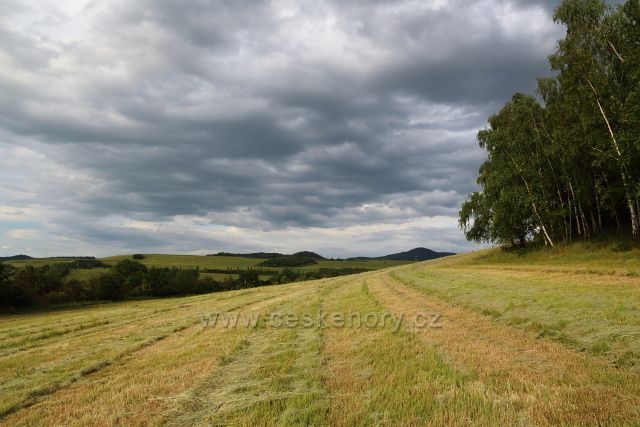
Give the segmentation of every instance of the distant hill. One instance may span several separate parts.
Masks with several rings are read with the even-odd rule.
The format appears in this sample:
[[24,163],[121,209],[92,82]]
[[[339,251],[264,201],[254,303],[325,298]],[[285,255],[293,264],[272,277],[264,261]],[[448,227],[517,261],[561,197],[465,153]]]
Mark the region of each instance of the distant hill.
[[322,256],[314,252],[308,251],[302,251],[296,253],[290,256],[306,257],[313,258],[311,259],[318,260],[322,260],[326,259]]
[[269,267],[298,267],[310,265],[317,264],[317,259],[302,252],[302,253],[279,257],[271,258],[264,261],[259,264],[260,266]]
[[[214,256],[237,257],[269,260],[262,265],[266,266],[299,266],[312,264],[318,261],[325,260],[326,258],[312,251],[301,251],[290,255],[278,253],[261,252],[247,253],[239,253],[221,252],[207,256]],[[352,261],[383,260],[404,261],[422,261],[440,258],[446,256],[455,255],[454,253],[444,252],[437,252],[426,248],[420,247],[404,252],[396,253],[378,257],[354,257],[346,259]]]
[[397,253],[379,257],[376,259],[385,260],[397,260],[418,261],[422,261],[440,258],[446,256],[455,255],[454,253],[444,252],[438,252],[425,248],[420,247],[404,252]]
[[29,260],[34,258],[27,255],[19,254],[21,255],[17,255],[5,257],[0,257],[0,262],[5,261],[10,261]]
[[443,252],[438,252],[425,248],[420,247],[404,252],[396,253],[378,257],[361,257],[349,258],[349,260],[384,260],[407,261],[423,261],[445,257],[446,256],[455,255],[455,253]]
[[306,251],[302,251],[290,255],[278,253],[259,252],[253,253],[238,253],[220,252],[215,254],[207,255],[210,256],[241,257],[245,258],[262,259],[273,259],[277,258],[298,257],[303,257],[310,258],[316,260],[321,260],[326,259],[318,254],[314,252]]
[[236,257],[248,258],[261,259],[267,259],[280,257],[287,256],[279,253],[268,253],[264,252],[248,253],[235,253],[223,252],[219,252],[215,254],[207,255],[208,256],[213,256]]
[[297,267],[316,264],[320,260],[324,260],[325,258],[315,252],[307,251],[301,251],[296,253],[288,255],[288,254],[262,252],[250,253],[237,253],[221,252],[208,256],[214,256],[237,257],[257,259],[264,259],[264,261],[258,265],[268,267]]

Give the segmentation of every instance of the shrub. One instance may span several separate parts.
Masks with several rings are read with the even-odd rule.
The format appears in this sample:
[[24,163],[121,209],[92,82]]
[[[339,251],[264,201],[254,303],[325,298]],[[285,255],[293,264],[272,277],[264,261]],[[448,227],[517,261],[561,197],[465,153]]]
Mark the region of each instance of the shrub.
[[316,264],[317,262],[313,257],[305,255],[292,255],[288,256],[284,256],[275,258],[268,259],[260,264],[261,266],[274,267],[294,267],[310,265]]
[[258,272],[254,270],[246,270],[241,272],[239,276],[239,280],[243,286],[243,287],[254,286],[259,284],[260,283],[259,276]]
[[71,269],[85,269],[102,268],[106,268],[110,267],[102,262],[102,261],[94,259],[78,259],[80,260],[75,260],[65,265]]

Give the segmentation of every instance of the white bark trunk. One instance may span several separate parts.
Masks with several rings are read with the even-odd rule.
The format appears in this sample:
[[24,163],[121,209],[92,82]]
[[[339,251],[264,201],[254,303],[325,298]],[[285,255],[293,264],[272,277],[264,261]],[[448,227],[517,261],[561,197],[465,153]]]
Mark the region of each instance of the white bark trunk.
[[600,102],[597,92],[589,79],[587,78],[587,82],[596,96],[596,103],[606,124],[615,151],[618,157],[618,163],[624,187],[625,187],[625,196],[630,214],[632,232],[632,236],[636,238],[640,237],[640,223],[638,219],[633,196],[630,191],[628,179],[625,166],[623,162],[621,151],[614,133],[607,116]]

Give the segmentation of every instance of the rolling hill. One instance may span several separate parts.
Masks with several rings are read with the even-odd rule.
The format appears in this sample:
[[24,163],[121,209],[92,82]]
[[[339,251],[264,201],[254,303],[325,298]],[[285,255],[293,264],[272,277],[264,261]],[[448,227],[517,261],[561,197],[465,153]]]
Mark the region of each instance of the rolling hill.
[[404,252],[397,253],[379,257],[375,259],[384,260],[409,261],[425,261],[444,257],[448,256],[455,255],[454,253],[444,252],[437,252],[426,248],[420,247]]
[[4,257],[0,257],[0,262],[13,261],[21,261],[34,259],[30,256],[21,254],[19,255],[10,256]]
[[455,253],[443,252],[438,252],[425,248],[421,247],[419,248],[415,248],[411,250],[403,252],[386,255],[378,257],[352,257],[347,260],[358,260],[362,261],[371,260],[381,260],[404,261],[424,261],[436,259],[448,256],[455,255]]

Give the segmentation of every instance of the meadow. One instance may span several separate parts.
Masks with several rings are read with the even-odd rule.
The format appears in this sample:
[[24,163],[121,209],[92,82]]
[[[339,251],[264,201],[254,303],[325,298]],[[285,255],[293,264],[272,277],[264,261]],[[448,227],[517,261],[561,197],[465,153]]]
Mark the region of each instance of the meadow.
[[[148,267],[176,267],[186,269],[241,269],[262,268],[274,271],[282,271],[285,267],[259,267],[266,259],[225,256],[174,255],[164,254],[145,254],[144,259],[136,260]],[[323,259],[314,264],[290,268],[303,273],[317,271],[324,268],[335,269],[351,268],[358,269],[376,270],[411,263],[407,261],[380,260],[337,260]],[[19,268],[30,265],[36,267],[68,263],[74,258],[34,258],[36,259],[12,261],[6,263]],[[85,281],[105,273],[105,269],[74,269],[67,275],[66,280],[74,279]],[[131,260],[133,255],[120,255],[99,259],[106,264],[113,266],[123,260]],[[237,278],[238,274],[214,273],[201,273],[203,277],[207,276],[217,280],[223,280],[229,277]],[[270,276],[260,275],[261,280],[266,280]]]
[[[149,267],[169,267],[178,266],[184,268],[193,268],[198,267],[202,269],[209,268],[247,268],[258,267],[265,259],[237,257],[218,256],[176,255],[150,254],[140,261]],[[335,260],[325,259],[319,261],[315,264],[297,267],[292,268],[303,271],[314,270],[322,268],[361,268],[373,270],[395,266],[410,263],[406,261],[376,260],[366,260],[362,261],[354,260]],[[121,260],[131,256],[120,256],[103,258],[102,261],[112,265]],[[264,267],[270,269],[282,270],[282,267]]]
[[[576,247],[523,253],[490,250],[334,278],[189,297],[142,300],[0,316],[0,425],[339,425],[461,425],[640,424],[640,284],[638,254],[601,248]],[[202,317],[214,313],[226,319],[242,319],[233,326],[224,322],[205,324]],[[316,319],[311,322],[276,323],[274,319]],[[366,319],[391,319],[397,322],[375,322],[367,324]],[[343,322],[352,315],[366,323]],[[149,256],[148,263],[166,261]]]

